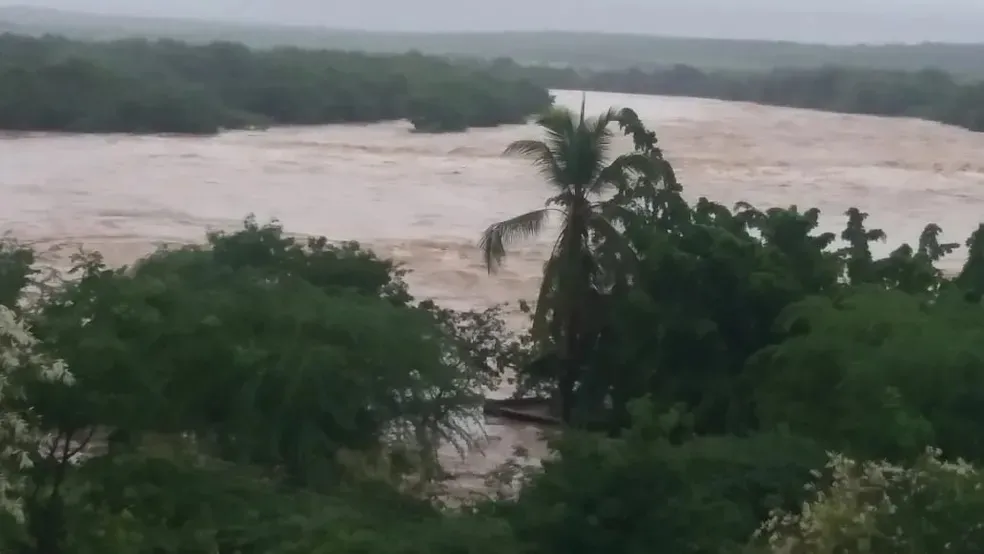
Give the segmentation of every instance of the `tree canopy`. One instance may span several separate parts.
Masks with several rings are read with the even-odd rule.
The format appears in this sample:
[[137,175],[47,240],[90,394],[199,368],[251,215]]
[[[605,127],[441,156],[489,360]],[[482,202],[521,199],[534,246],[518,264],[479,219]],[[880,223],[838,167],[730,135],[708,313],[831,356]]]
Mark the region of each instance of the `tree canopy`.
[[219,130],[269,126],[341,123],[364,123],[408,119],[419,131],[438,132],[522,122],[552,103],[547,91],[521,78],[496,77],[486,71],[414,53],[402,55],[375,55],[353,52],[281,48],[259,51],[231,42],[195,46],[171,40],[153,41],[134,39],[111,42],[79,42],[56,37],[33,38],[4,33],[0,39],[0,130],[45,131],[210,134]]
[[[705,554],[978,553],[983,540],[984,492],[981,482],[984,373],[984,225],[966,241],[964,270],[948,277],[935,264],[962,246],[942,241],[942,229],[931,222],[915,245],[902,244],[885,257],[872,256],[870,242],[888,239],[859,207],[847,210],[841,235],[817,231],[819,210],[794,206],[761,210],[750,205],[724,206],[705,198],[690,202],[652,132],[629,110],[612,110],[599,115],[554,110],[540,117],[542,135],[508,149],[532,155],[556,190],[553,199],[576,239],[558,248],[545,270],[546,292],[531,311],[545,329],[509,330],[494,309],[460,312],[415,299],[403,281],[405,269],[356,244],[290,236],[279,224],[247,218],[238,231],[206,234],[204,244],[162,249],[126,268],[108,268],[96,253],[80,253],[70,276],[46,278],[30,248],[8,239],[0,250],[0,551],[28,554],[234,554],[549,554],[673,552]],[[487,494],[463,495],[452,488],[438,448],[474,446],[469,424],[479,415],[483,393],[509,375],[519,380],[518,395],[562,396],[563,424],[546,431],[551,455],[530,468],[514,460],[490,474]],[[634,139],[632,152],[613,152],[607,140],[617,129]],[[487,260],[496,261],[502,236],[495,225],[486,235]]]
[[957,126],[974,131],[984,131],[984,84],[978,77],[972,80],[932,67],[902,71],[828,64],[815,67],[789,67],[781,65],[755,70],[706,69],[682,64],[645,69],[637,67],[622,69],[589,69],[577,67],[522,66],[510,60],[501,59],[489,64],[498,74],[525,77],[548,88],[708,98],[833,112],[895,117],[913,117]]

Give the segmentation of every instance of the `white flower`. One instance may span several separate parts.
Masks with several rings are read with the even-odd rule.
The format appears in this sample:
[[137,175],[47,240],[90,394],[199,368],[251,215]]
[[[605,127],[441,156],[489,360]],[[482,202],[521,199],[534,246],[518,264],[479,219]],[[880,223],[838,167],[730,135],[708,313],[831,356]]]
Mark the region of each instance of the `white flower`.
[[9,308],[0,305],[0,509],[21,520],[24,516],[21,500],[22,472],[32,466],[31,453],[38,452],[45,438],[40,430],[32,427],[27,418],[30,412],[21,414],[5,401],[24,398],[24,392],[15,386],[19,378],[29,373],[46,381],[71,384],[73,379],[65,363],[60,360],[52,360],[38,352],[36,340],[25,323]]
[[773,512],[761,526],[754,538],[764,537],[775,554],[832,554],[836,552],[864,553],[871,552],[873,541],[880,540],[892,545],[890,552],[907,552],[929,547],[931,551],[979,552],[978,546],[984,541],[984,526],[980,522],[980,506],[984,506],[984,474],[964,460],[944,461],[939,448],[930,448],[913,466],[901,467],[884,462],[857,462],[837,453],[828,453],[829,461],[826,467],[833,482],[823,490],[816,482],[816,494],[795,513]]

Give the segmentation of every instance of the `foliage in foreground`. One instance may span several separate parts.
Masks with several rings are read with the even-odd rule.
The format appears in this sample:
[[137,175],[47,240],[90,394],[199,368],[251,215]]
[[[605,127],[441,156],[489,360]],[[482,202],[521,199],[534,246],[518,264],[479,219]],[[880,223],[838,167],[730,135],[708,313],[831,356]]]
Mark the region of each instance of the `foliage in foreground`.
[[[8,331],[0,345],[4,420],[23,422],[30,433],[12,437],[5,428],[4,457],[5,513],[0,516],[0,549],[25,554],[118,553],[545,554],[676,552],[697,554],[869,552],[879,554],[977,551],[983,510],[979,480],[982,376],[984,372],[984,225],[969,240],[963,272],[946,278],[934,265],[960,245],[940,241],[941,228],[929,224],[914,246],[904,244],[882,259],[872,256],[870,242],[886,238],[856,209],[848,210],[843,234],[817,233],[819,211],[689,202],[652,134],[630,110],[612,111],[599,120],[559,111],[546,116],[549,143],[526,143],[550,168],[578,240],[554,253],[566,275],[548,283],[542,331],[515,337],[497,317],[497,311],[457,312],[413,299],[402,279],[403,269],[353,244],[291,238],[280,226],[247,220],[238,232],[209,234],[206,244],[161,250],[125,269],[107,268],[95,254],[79,255],[71,280],[51,282],[32,270],[33,252],[12,242],[0,249],[0,306],[34,336]],[[494,491],[483,501],[448,497],[437,447],[472,443],[466,425],[481,405],[480,388],[493,386],[512,368],[522,389],[567,396],[566,425],[551,436],[552,455],[540,468],[521,471],[518,489]],[[614,164],[602,154],[617,125],[634,140],[636,150]],[[576,192],[585,187],[609,189],[589,204]],[[568,320],[567,302],[589,316]],[[504,240],[489,251],[493,260],[508,246]],[[607,221],[577,228],[579,217]],[[69,380],[51,371],[71,366]]]
[[769,432],[748,437],[693,437],[687,416],[677,411],[659,415],[648,402],[636,402],[633,426],[615,439],[574,432],[558,439],[554,446],[557,458],[543,463],[543,471],[532,474],[515,502],[499,506],[524,543],[532,545],[535,552],[577,554],[599,552],[650,552],[655,544],[669,552],[723,552],[739,550],[772,508],[793,507],[806,500],[802,485],[810,478],[810,471],[823,463],[823,452],[811,441]]
[[932,448],[910,465],[898,466],[884,462],[858,461],[839,455],[832,455],[826,467],[832,475],[832,484],[825,487],[808,486],[815,496],[794,511],[775,510],[755,535],[773,552],[788,554],[833,554],[839,552],[945,552],[964,553],[979,552],[984,545],[984,523],[980,519],[984,504],[984,477],[978,469],[959,459],[954,462],[943,461],[939,450]]
[[75,380],[62,360],[52,359],[40,351],[37,340],[21,318],[10,308],[0,305],[0,388],[0,409],[4,410],[0,418],[0,512],[20,522],[24,520],[24,510],[23,499],[26,486],[24,473],[31,470],[34,463],[31,454],[39,449],[52,447],[31,410],[26,392],[26,385],[34,382],[53,383],[70,387]]
[[[442,476],[435,454],[439,444],[449,442],[465,448],[473,438],[462,432],[478,405],[477,389],[495,378],[497,358],[516,348],[490,312],[458,313],[412,299],[401,279],[402,270],[354,244],[330,245],[322,238],[302,241],[286,236],[280,227],[247,220],[241,232],[209,234],[207,245],[160,251],[125,269],[106,268],[95,254],[78,256],[74,278],[63,283],[41,283],[42,299],[26,304],[17,292],[30,281],[27,249],[10,244],[3,266],[7,315],[16,312],[32,324],[41,352],[74,365],[72,386],[44,375],[31,380],[9,364],[2,369],[25,393],[5,400],[5,413],[30,419],[50,441],[27,448],[30,464],[2,475],[24,479],[26,526],[2,534],[10,549],[26,552],[207,552],[233,550],[242,552],[381,551],[439,551],[457,543],[454,534],[474,523],[443,517],[427,500],[431,487]],[[23,358],[29,369],[46,369],[40,357]],[[18,352],[4,343],[5,361]],[[495,535],[495,526],[480,531]]]
[[[817,232],[820,211],[776,208],[762,211],[743,203],[731,209],[703,198],[692,204],[682,198],[682,187],[654,141],[631,111],[621,111],[617,121],[651,163],[648,169],[627,168],[612,196],[631,255],[612,256],[613,237],[589,229],[579,255],[593,272],[588,286],[597,310],[577,331],[578,371],[572,388],[565,367],[543,363],[522,368],[519,379],[528,388],[563,395],[575,389],[571,425],[621,435],[629,426],[632,403],[646,396],[657,414],[683,411],[695,441],[680,433],[670,435],[667,456],[683,456],[706,440],[730,440],[732,456],[753,444],[756,436],[774,434],[864,459],[886,459],[906,465],[927,448],[938,444],[948,456],[982,461],[976,430],[984,424],[979,406],[984,373],[982,250],[984,226],[967,240],[968,258],[960,274],[946,278],[934,265],[961,245],[940,241],[941,228],[929,223],[914,246],[903,244],[882,259],[872,256],[870,242],[885,239],[885,233],[867,226],[867,215],[854,207],[846,212],[846,225],[840,236]],[[599,453],[560,447],[557,462],[546,463],[543,475],[520,494],[519,507],[536,506],[519,521],[549,521],[526,537],[546,551],[567,552],[582,544],[601,551],[636,552],[644,544],[681,542],[681,549],[697,552],[738,548],[753,530],[748,516],[730,532],[710,532],[708,525],[738,521],[726,511],[763,505],[730,490],[699,496],[704,486],[719,486],[723,469],[713,477],[681,479],[680,497],[665,491],[666,483],[642,480],[647,468],[668,479],[673,471],[652,458],[633,466],[632,460],[646,449],[639,445],[619,451],[614,442]],[[590,138],[603,145],[611,138],[583,116],[571,118],[564,134],[545,124],[551,155],[536,158],[541,168],[571,168],[591,161],[601,171]],[[637,491],[652,492],[663,505],[679,497],[683,504],[650,522],[645,502],[633,498]],[[539,352],[548,358],[565,336],[549,335],[537,341]],[[680,519],[700,522],[700,529],[688,530],[672,517],[691,509],[712,511]],[[777,444],[767,457],[787,470],[797,467]],[[768,468],[766,460],[757,460],[735,480],[747,487],[756,481],[751,467]],[[606,480],[603,469],[610,463],[627,482]],[[774,467],[766,473],[773,487],[781,484],[783,472]],[[564,474],[576,464],[584,468],[585,474]],[[544,489],[553,471],[559,484]],[[552,491],[549,500],[536,500],[543,490]],[[707,498],[722,499],[723,507],[706,503]]]

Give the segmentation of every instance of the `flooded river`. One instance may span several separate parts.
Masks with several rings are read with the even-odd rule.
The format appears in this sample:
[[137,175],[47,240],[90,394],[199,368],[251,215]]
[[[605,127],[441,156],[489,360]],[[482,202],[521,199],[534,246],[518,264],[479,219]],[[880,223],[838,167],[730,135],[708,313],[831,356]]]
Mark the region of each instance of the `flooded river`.
[[[201,241],[207,228],[236,228],[246,214],[279,219],[290,232],[364,241],[380,253],[404,261],[413,272],[408,279],[416,297],[431,297],[449,307],[477,307],[534,296],[550,236],[517,248],[500,274],[487,276],[475,246],[480,233],[489,223],[541,206],[549,191],[526,162],[499,156],[512,140],[538,137],[534,126],[515,126],[441,135],[410,134],[406,124],[373,125],[275,129],[263,132],[231,132],[211,138],[39,135],[0,138],[0,227],[51,252],[54,261],[66,259],[80,245],[101,251],[110,263],[128,263],[162,243]],[[939,222],[947,239],[963,241],[984,217],[984,135],[928,122],[833,114],[697,99],[589,93],[588,111],[631,106],[656,131],[666,155],[675,165],[690,198],[704,196],[728,204],[744,199],[760,207],[795,205],[822,208],[826,228],[840,231],[845,209],[854,205],[872,214],[870,224],[884,229],[890,237],[882,252],[904,241],[915,241],[926,222]],[[541,451],[534,428],[490,424],[488,446],[456,467],[477,473],[500,462],[519,443]],[[574,107],[580,103],[580,93],[559,91],[558,102]],[[960,267],[959,254],[945,262],[945,268]]]

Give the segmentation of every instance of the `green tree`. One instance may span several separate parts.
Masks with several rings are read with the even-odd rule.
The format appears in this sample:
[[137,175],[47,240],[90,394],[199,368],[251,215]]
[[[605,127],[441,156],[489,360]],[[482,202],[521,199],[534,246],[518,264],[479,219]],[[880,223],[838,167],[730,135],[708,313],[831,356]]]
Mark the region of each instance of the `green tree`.
[[827,468],[832,482],[808,483],[806,487],[813,497],[796,512],[778,511],[770,516],[756,533],[754,542],[762,546],[762,552],[789,554],[830,554],[844,552],[863,552],[873,554],[892,554],[902,552],[934,552],[977,553],[984,545],[984,527],[981,523],[981,514],[984,509],[984,478],[978,468],[961,460],[947,462],[939,449],[930,448],[912,463],[901,465],[890,464],[883,461],[858,461],[839,455],[831,455]]
[[810,441],[780,434],[761,434],[743,438],[730,436],[691,438],[687,415],[675,410],[660,415],[648,402],[640,401],[633,404],[634,423],[618,437],[610,438],[577,430],[567,432],[553,443],[554,455],[543,464],[543,469],[528,477],[515,502],[505,502],[499,507],[513,525],[519,538],[538,554],[642,554],[652,552],[695,553],[737,553],[772,508],[794,509],[807,497],[802,486],[810,477],[810,471],[823,465],[823,451]]
[[313,51],[285,47],[254,51],[240,44],[223,42],[195,46],[171,40],[154,41],[131,39],[112,42],[81,42],[52,37],[0,36],[0,129],[85,132],[176,133],[212,134],[222,129],[260,127],[275,124],[294,125],[411,120],[419,131],[447,131],[522,122],[553,103],[547,90],[522,78],[496,76],[471,64],[418,55],[369,55],[357,52]]
[[627,187],[631,172],[651,173],[653,168],[651,158],[637,151],[610,159],[610,144],[613,134],[612,125],[635,115],[631,112],[611,109],[595,118],[585,118],[583,102],[580,113],[564,108],[551,110],[536,120],[547,136],[544,140],[520,140],[509,145],[504,152],[529,157],[555,191],[542,208],[490,225],[483,234],[480,243],[485,263],[490,273],[496,271],[506,254],[506,245],[514,239],[539,234],[551,214],[560,214],[562,220],[558,238],[545,268],[532,324],[533,337],[547,347],[556,363],[561,419],[568,423],[572,420],[575,388],[587,356],[587,338],[595,305],[606,284],[606,268],[600,262],[595,245],[603,240],[609,248],[617,249],[623,262],[631,259],[633,255],[627,242],[623,240],[614,217],[620,213],[621,205],[606,198],[606,194]]
[[[42,448],[32,458],[34,468],[24,476],[29,494],[26,532],[8,535],[27,553],[58,554],[78,542],[104,545],[92,551],[176,552],[182,544],[213,551],[254,526],[255,504],[273,503],[284,527],[249,541],[277,542],[300,517],[312,536],[347,540],[329,519],[316,519],[317,505],[342,504],[334,513],[361,509],[339,491],[358,489],[374,510],[413,496],[437,529],[443,525],[438,513],[421,498],[442,475],[436,455],[437,447],[450,440],[464,447],[471,437],[461,424],[474,417],[480,399],[476,391],[491,381],[502,355],[521,354],[504,336],[494,312],[461,313],[414,301],[407,291],[400,268],[353,243],[331,245],[323,238],[299,240],[287,236],[277,224],[261,225],[249,218],[241,231],[209,234],[208,244],[161,250],[125,269],[106,268],[97,254],[77,258],[77,277],[44,297],[30,313],[39,353],[56,354],[79,365],[73,386],[28,378],[22,394],[9,399],[39,418],[40,429],[59,448]],[[30,258],[12,245],[1,268],[11,287],[24,283]],[[258,494],[246,502],[231,500],[230,481],[184,486],[173,481],[210,482],[217,473],[248,481]],[[365,541],[381,552],[386,531],[374,537],[350,537],[353,552]],[[309,513],[289,506],[297,491],[314,500]],[[351,533],[366,534],[380,522],[368,516],[351,527]],[[456,543],[420,532],[407,548],[430,541]],[[417,508],[393,517],[416,521]],[[318,543],[305,541],[295,550],[311,552]],[[463,525],[498,531],[492,526],[465,521]],[[77,466],[79,452],[94,458]],[[113,537],[86,530],[105,528]],[[128,550],[115,541],[143,546]]]

